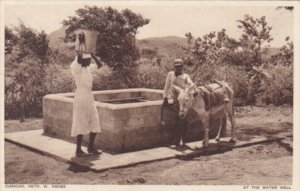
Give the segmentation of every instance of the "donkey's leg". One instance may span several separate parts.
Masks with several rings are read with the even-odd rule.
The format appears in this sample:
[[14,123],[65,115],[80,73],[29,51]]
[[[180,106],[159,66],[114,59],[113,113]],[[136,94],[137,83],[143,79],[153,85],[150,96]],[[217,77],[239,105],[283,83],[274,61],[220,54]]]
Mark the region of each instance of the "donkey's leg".
[[209,135],[208,137],[209,133],[209,115],[210,114],[206,113],[203,115],[203,121],[204,131],[204,135],[203,146],[206,147],[208,146],[209,140]]
[[231,123],[231,138],[229,142],[234,143],[236,143],[236,127],[235,123],[236,125],[234,117],[231,115],[229,115],[229,116]]
[[187,121],[188,120],[184,119],[182,121],[182,135],[181,133],[182,144],[185,145],[186,144],[186,140],[187,126]]
[[220,139],[221,133],[224,128],[226,128],[226,115],[225,111],[223,111],[219,114],[221,115],[220,120],[219,128],[218,133],[215,139],[216,141],[220,141]]
[[230,141],[231,143],[235,143],[236,141],[236,122],[234,116],[232,104],[226,104],[226,110],[228,114],[231,124],[231,137]]

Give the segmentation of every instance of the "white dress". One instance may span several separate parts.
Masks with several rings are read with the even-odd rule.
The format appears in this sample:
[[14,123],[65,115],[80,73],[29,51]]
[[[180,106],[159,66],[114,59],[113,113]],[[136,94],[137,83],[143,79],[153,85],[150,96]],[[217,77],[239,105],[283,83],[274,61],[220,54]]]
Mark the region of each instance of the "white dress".
[[73,116],[72,125],[71,136],[74,137],[78,135],[83,135],[87,134],[91,132],[100,134],[101,130],[99,122],[99,118],[97,110],[94,104],[94,97],[92,91],[92,83],[93,81],[90,69],[91,65],[88,67],[83,67],[78,63],[76,58],[72,63],[70,67],[75,80],[76,85],[76,89],[75,94],[73,105]]

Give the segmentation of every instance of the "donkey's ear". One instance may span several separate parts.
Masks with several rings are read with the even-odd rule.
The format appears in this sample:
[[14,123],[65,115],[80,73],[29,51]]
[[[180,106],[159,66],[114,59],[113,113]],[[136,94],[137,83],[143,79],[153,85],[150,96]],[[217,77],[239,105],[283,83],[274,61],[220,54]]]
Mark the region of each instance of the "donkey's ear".
[[193,97],[196,97],[198,95],[198,91],[195,90],[193,94]]
[[186,90],[188,94],[193,95],[193,97],[196,92],[197,94],[197,91],[195,85],[190,86],[187,90]]

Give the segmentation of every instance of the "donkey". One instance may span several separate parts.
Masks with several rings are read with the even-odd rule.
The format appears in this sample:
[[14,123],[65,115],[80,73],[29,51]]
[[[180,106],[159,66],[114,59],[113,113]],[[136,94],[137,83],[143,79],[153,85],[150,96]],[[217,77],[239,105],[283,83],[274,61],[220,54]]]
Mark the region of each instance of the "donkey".
[[[185,89],[181,89],[180,87],[174,85],[174,89],[177,91],[178,95],[179,107],[180,107],[179,116],[182,120],[185,118],[189,109],[193,109],[199,116],[203,124],[205,133],[203,142],[203,146],[207,148],[209,140],[208,134],[209,132],[209,119],[210,115],[214,114],[221,115],[225,115],[226,117],[226,112],[230,120],[231,124],[231,137],[230,142],[235,144],[236,140],[235,133],[236,123],[234,117],[234,112],[233,97],[234,93],[233,91],[226,82],[222,81],[208,85],[208,87],[201,86],[198,88],[194,86]],[[207,101],[212,94],[214,94],[220,99],[213,99],[212,103]],[[221,128],[220,128],[216,139],[218,141],[220,136]],[[210,92],[206,91],[210,88]],[[208,103],[210,103],[208,108],[207,105]]]

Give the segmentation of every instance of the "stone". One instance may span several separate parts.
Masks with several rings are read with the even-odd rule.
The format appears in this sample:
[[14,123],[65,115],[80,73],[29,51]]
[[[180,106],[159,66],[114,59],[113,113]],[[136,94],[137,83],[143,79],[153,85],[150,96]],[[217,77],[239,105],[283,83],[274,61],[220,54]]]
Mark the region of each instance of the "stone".
[[[42,135],[43,131],[41,130],[29,130],[31,131],[14,132],[5,134],[5,140],[31,150],[67,163],[74,163],[78,165],[84,166],[94,171],[102,171],[113,168],[126,167],[147,162],[164,160],[172,158],[190,159],[198,156],[211,154],[222,153],[237,147],[243,147],[256,144],[260,144],[264,142],[271,142],[278,141],[280,138],[268,138],[255,136],[251,139],[247,141],[238,141],[236,145],[232,145],[228,143],[230,138],[223,138],[221,142],[218,143],[214,140],[210,140],[210,145],[207,149],[202,147],[202,141],[188,143],[185,150],[181,150],[173,146],[169,147],[160,147],[126,153],[112,154],[105,152],[102,153],[99,158],[94,158],[93,156],[80,158],[75,156],[76,144],[66,141]],[[116,144],[112,147],[120,146]],[[82,150],[86,151],[85,146]],[[135,144],[134,140],[132,143]]]
[[[173,139],[176,123],[176,118],[178,114],[171,110],[164,113],[165,128],[161,126],[161,110],[163,99],[163,90],[141,88],[135,89],[124,89],[116,90],[94,91],[95,105],[98,111],[101,129],[101,133],[96,136],[95,145],[103,150],[113,153],[120,153],[140,150],[169,144]],[[59,94],[54,94],[46,95],[43,99],[43,111],[44,135],[50,136],[73,142],[75,142],[75,138],[70,136],[72,124],[73,105],[74,93],[63,93]],[[200,120],[195,113],[190,112],[188,119],[187,141],[197,141],[203,138],[204,132]],[[216,136],[219,128],[220,120],[214,117],[210,133],[211,137]],[[117,103],[109,102],[109,100],[130,99],[133,98],[142,98],[143,102],[123,103]],[[88,144],[88,136],[84,136],[84,144]]]

